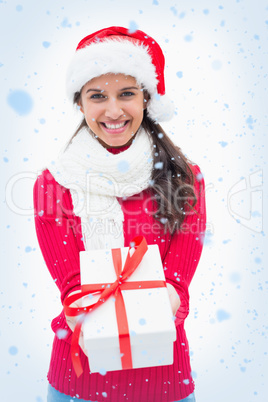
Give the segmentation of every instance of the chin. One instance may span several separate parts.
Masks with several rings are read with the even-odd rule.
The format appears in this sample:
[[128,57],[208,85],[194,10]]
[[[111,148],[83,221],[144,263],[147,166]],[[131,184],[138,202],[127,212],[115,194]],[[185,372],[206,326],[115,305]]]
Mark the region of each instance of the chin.
[[101,142],[105,144],[107,148],[108,147],[120,147],[125,145],[129,143],[134,137],[134,135],[132,136],[128,136],[127,138],[109,139],[101,139]]

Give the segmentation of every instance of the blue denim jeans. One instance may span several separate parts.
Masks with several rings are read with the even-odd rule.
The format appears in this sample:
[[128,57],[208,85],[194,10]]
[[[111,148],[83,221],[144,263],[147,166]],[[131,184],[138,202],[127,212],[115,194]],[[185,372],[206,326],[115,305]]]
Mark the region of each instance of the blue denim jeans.
[[90,402],[92,401],[81,399],[77,399],[79,398],[69,396],[64,394],[60,392],[54,388],[49,384],[48,387],[47,402],[79,402]]
[[[48,389],[47,402],[79,402],[92,402],[87,400],[81,399],[77,399],[76,397],[72,397],[64,394],[58,391],[49,384],[48,387]],[[183,399],[179,401],[174,401],[177,402],[196,402],[195,398],[194,393],[193,393],[188,396],[188,397]]]
[[188,395],[189,396],[181,400],[177,401],[174,402],[196,402],[195,396],[193,392],[192,394]]

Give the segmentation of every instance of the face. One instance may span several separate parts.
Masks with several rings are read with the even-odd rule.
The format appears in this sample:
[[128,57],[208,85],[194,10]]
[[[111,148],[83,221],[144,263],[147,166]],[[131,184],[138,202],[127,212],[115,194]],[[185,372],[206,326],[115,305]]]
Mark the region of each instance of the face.
[[106,74],[95,78],[84,85],[82,89],[79,105],[87,123],[90,128],[95,134],[104,146],[121,146],[127,143],[136,133],[140,126],[143,119],[143,111],[146,106],[144,99],[144,94],[142,88],[138,86],[136,80],[131,76],[127,76],[123,74]]

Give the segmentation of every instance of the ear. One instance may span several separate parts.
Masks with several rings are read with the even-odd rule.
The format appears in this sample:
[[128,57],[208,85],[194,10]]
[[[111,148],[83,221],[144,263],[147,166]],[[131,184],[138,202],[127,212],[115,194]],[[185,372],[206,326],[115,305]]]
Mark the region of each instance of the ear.
[[150,98],[150,96],[148,92],[149,91],[144,90],[143,95],[144,93],[143,108],[145,110],[147,108],[148,102]]
[[81,101],[79,101],[78,100],[77,105],[80,111],[84,114],[84,109],[83,109]]

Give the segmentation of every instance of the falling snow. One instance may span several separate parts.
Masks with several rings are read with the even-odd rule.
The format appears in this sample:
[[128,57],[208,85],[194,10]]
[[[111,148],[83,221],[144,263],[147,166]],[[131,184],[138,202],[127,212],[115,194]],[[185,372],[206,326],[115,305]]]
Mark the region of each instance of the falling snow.
[[51,44],[50,42],[46,41],[45,40],[42,44],[44,48],[49,48]]
[[130,21],[128,30],[131,34],[137,31],[138,30],[138,26],[136,22],[134,21]]
[[220,310],[217,310],[216,315],[217,320],[220,322],[227,320],[231,317],[230,313],[229,313],[226,311],[222,309],[218,309]]
[[69,23],[68,18],[64,18],[62,22],[61,23],[61,27],[66,28],[70,28],[73,26]]
[[119,160],[117,167],[119,172],[124,173],[128,172],[129,170],[129,162],[126,160],[121,160],[120,162]]
[[222,66],[222,62],[219,60],[214,60],[211,64],[211,66],[213,70],[217,71],[221,70]]
[[223,148],[227,146],[228,144],[228,142],[224,141],[219,141],[219,143]]
[[193,36],[189,34],[184,36],[184,40],[187,42],[191,42],[193,40]]
[[26,91],[22,90],[14,90],[12,91],[11,91],[7,98],[7,102],[10,107],[17,113],[20,115],[25,115],[29,114],[32,110],[33,106],[33,101],[31,96]]
[[18,353],[18,348],[15,346],[10,346],[8,351],[10,355],[17,355]]
[[57,330],[56,334],[59,339],[65,339],[68,333],[69,332],[65,329],[61,329]]
[[163,162],[157,162],[158,163],[155,163],[154,167],[156,168],[154,169],[158,169],[161,170],[163,167]]
[[146,320],[144,318],[140,318],[142,319],[139,319],[139,324],[141,325],[145,325],[146,324]]

